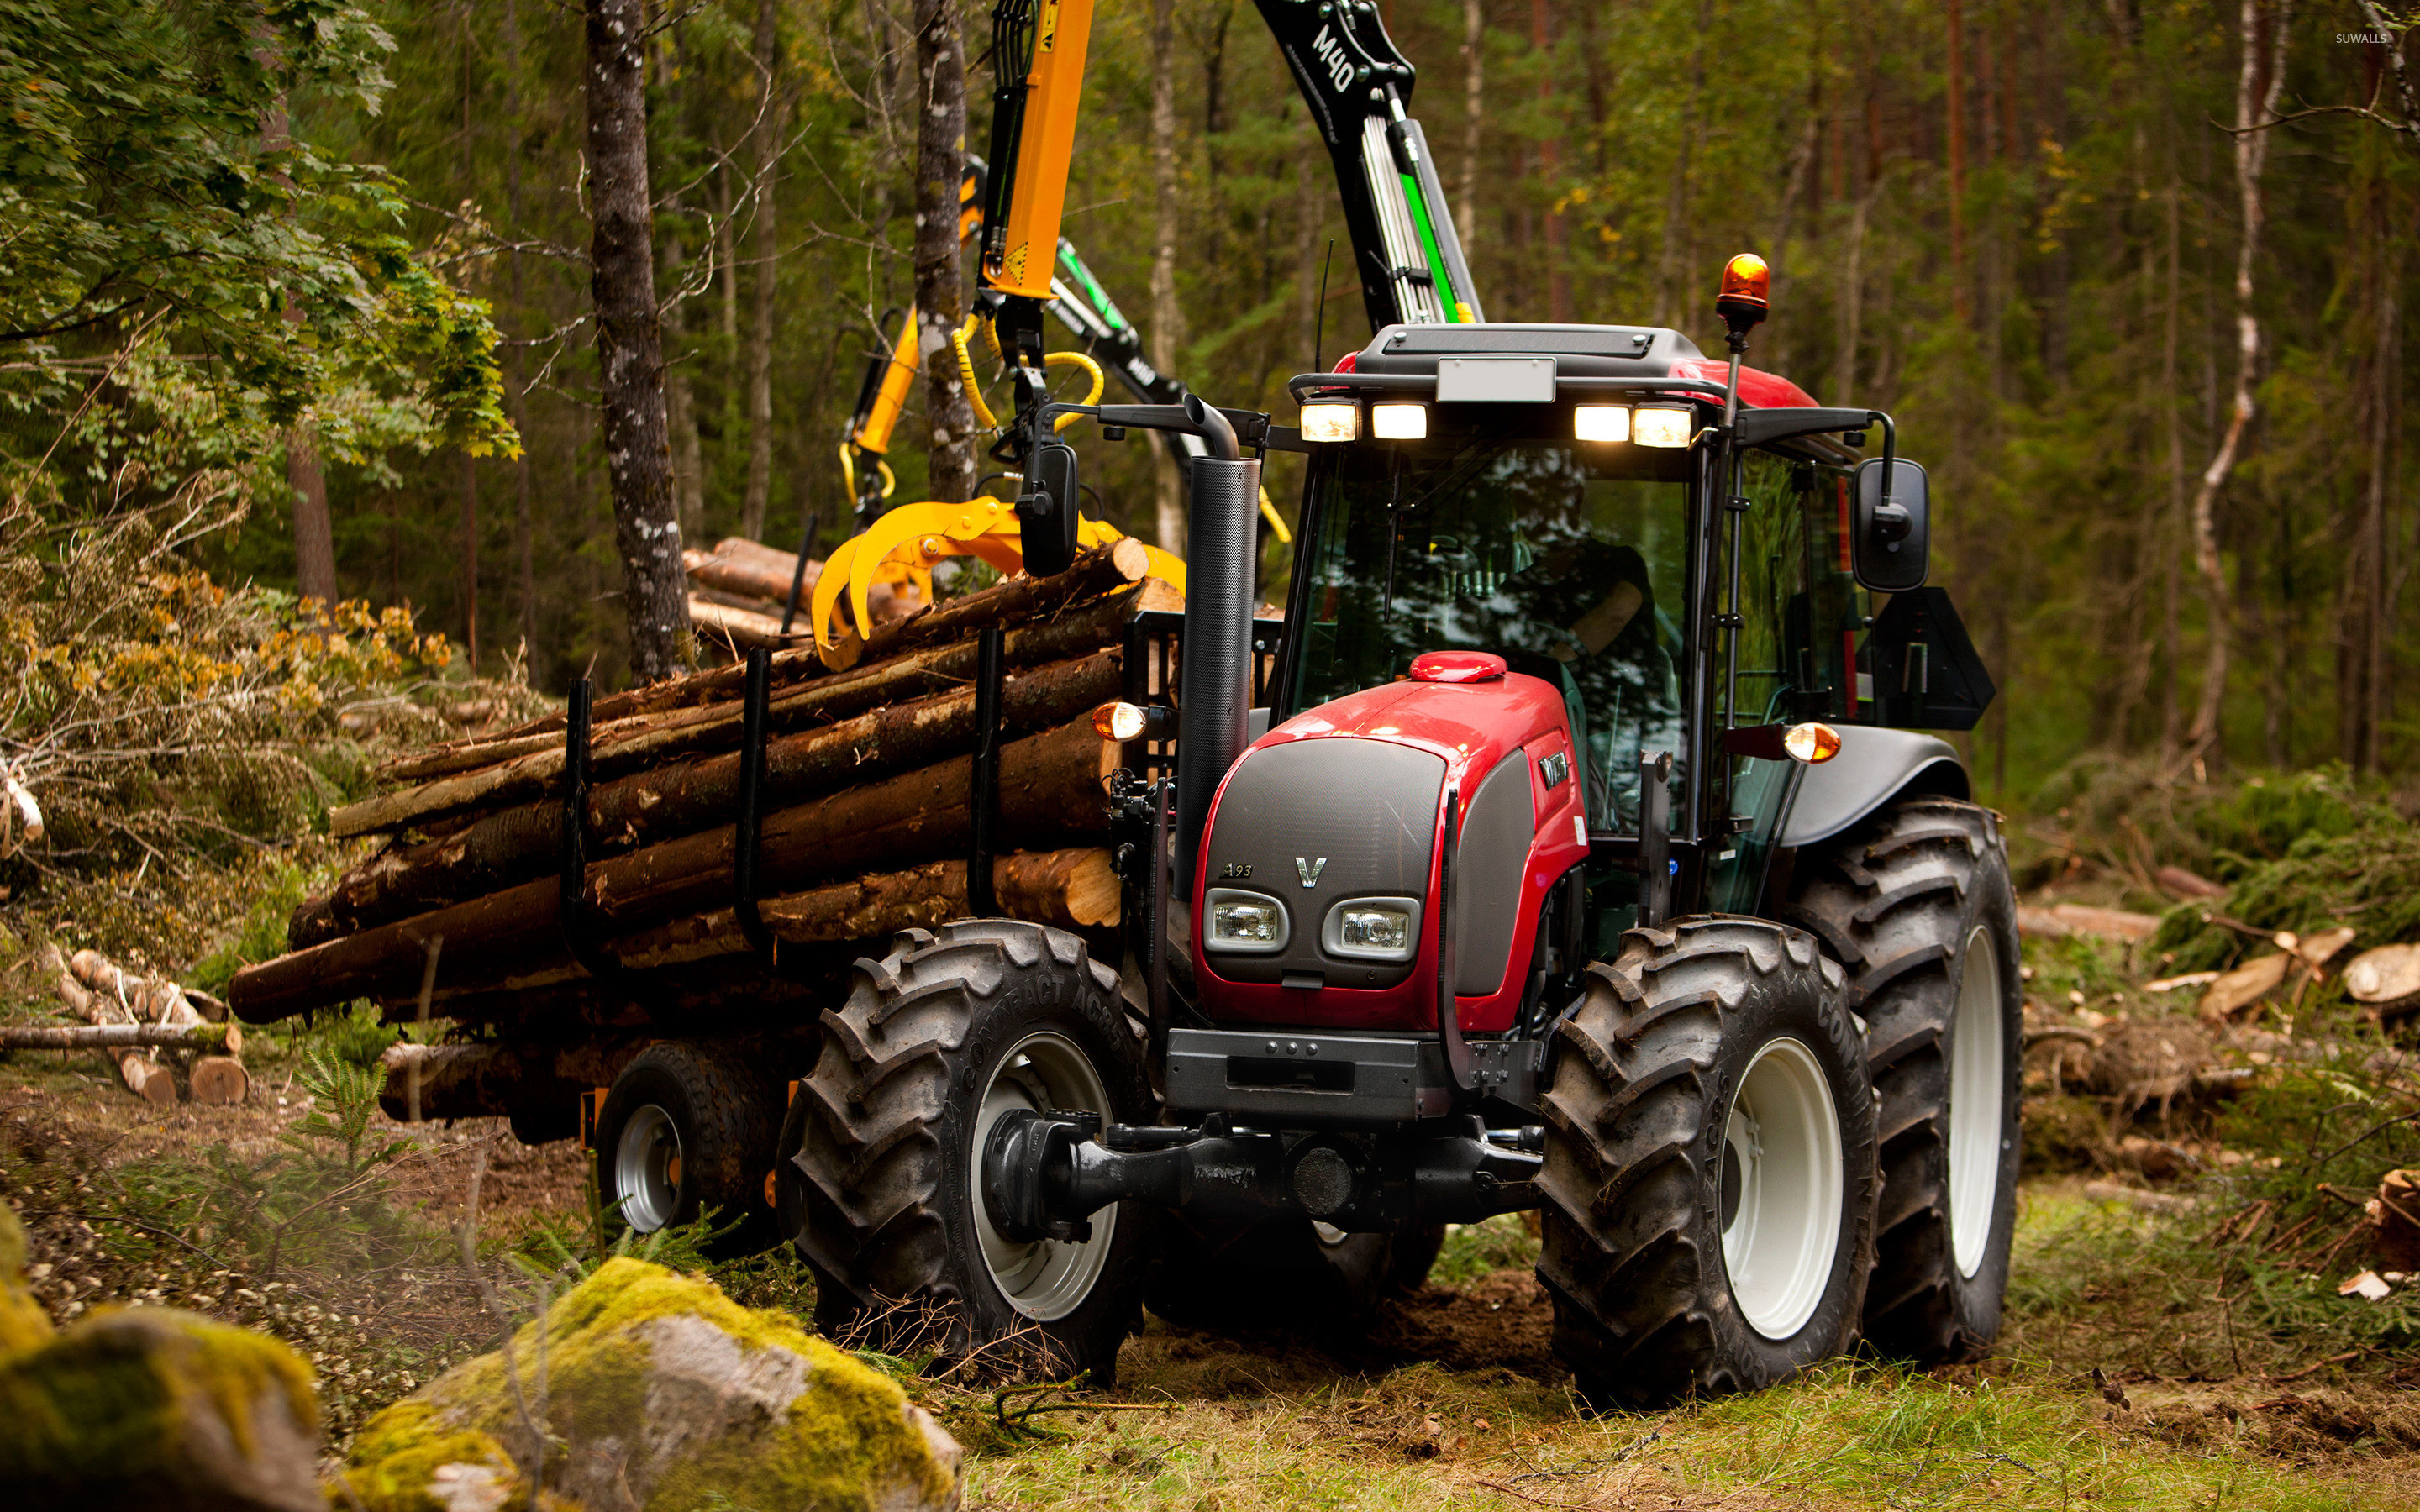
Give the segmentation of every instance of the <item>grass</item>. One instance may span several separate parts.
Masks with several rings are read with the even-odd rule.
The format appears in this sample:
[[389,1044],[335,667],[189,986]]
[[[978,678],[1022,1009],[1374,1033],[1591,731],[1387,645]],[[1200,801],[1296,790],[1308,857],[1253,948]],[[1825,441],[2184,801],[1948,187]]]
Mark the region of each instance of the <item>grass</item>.
[[[2295,1467],[2262,1451],[2259,1427],[2200,1408],[2119,1414],[2071,1382],[2037,1375],[1948,1381],[1888,1367],[1839,1364],[1767,1393],[1658,1413],[1587,1417],[1557,1391],[1500,1371],[1453,1374],[1422,1365],[1309,1393],[1234,1402],[1178,1402],[1168,1412],[1078,1414],[1061,1439],[1018,1452],[977,1456],[969,1474],[969,1504],[1202,1512],[1307,1507],[1403,1512],[1463,1505],[1582,1507],[1771,1506],[1977,1508],[2235,1508],[2317,1512],[2389,1504],[2384,1481],[2410,1492],[2420,1480],[2380,1466]],[[1139,1401],[1152,1397],[1148,1375],[1128,1382]]]

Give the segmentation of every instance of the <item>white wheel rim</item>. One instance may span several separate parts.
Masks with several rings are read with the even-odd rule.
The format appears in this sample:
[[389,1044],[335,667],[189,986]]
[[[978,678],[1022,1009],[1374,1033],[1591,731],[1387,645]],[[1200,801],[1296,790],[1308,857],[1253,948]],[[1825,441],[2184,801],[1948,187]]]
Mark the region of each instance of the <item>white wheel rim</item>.
[[1092,1214],[1093,1238],[1081,1243],[1045,1240],[1024,1244],[1003,1237],[991,1223],[983,1190],[983,1164],[992,1127],[1013,1109],[1089,1111],[1110,1114],[1106,1086],[1084,1052],[1066,1037],[1046,1031],[1027,1036],[999,1060],[986,1081],[973,1127],[969,1179],[979,1241],[989,1273],[1001,1295],[1019,1314],[1037,1321],[1051,1321],[1071,1313],[1090,1296],[1104,1269],[1116,1227],[1117,1209],[1111,1204]]
[[1795,1038],[1776,1038],[1761,1047],[1748,1066],[1726,1120],[1719,1204],[1723,1257],[1734,1302],[1748,1325],[1767,1339],[1785,1340],[1804,1328],[1823,1299],[1834,1268],[1841,1228],[1843,1150],[1837,1113],[1827,1080],[1812,1052]]
[[2006,1065],[2000,971],[1995,946],[1988,933],[1978,926],[1968,938],[1955,1017],[1949,1040],[1949,1151],[1948,1190],[1953,1257],[1962,1276],[1971,1278],[1978,1273],[1987,1254],[1998,1203]]
[[613,1161],[613,1195],[621,1199],[620,1214],[631,1229],[649,1233],[669,1225],[677,1207],[682,1151],[678,1133],[670,1116],[659,1105],[646,1104],[638,1109],[625,1124],[615,1147]]

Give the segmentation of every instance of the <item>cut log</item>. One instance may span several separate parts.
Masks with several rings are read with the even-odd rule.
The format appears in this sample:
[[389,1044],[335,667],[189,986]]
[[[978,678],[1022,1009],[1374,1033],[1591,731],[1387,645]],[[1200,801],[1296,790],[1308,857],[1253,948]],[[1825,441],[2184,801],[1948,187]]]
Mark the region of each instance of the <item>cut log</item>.
[[[541,799],[487,816],[442,841],[387,850],[356,867],[325,897],[303,903],[289,925],[289,942],[296,949],[507,887],[552,871],[561,854],[562,804]],[[762,801],[768,807],[785,806],[840,786],[928,764],[972,746],[975,693],[964,689],[889,706],[825,729],[768,740]],[[632,774],[592,790],[589,813],[596,860],[706,827],[737,812],[741,757],[736,751]],[[1105,651],[1078,661],[1050,663],[1004,680],[1001,724],[1012,734],[1057,726],[1119,695],[1121,653]]]
[[417,1068],[422,1119],[509,1116],[516,1108],[551,1102],[572,1105],[585,1088],[555,1075],[553,1053],[542,1047],[491,1043],[425,1045],[404,1041],[390,1047],[380,1057],[387,1077],[380,1098],[381,1110],[399,1122],[408,1119],[411,1072]]
[[688,599],[691,623],[700,635],[712,639],[725,639],[739,649],[778,649],[803,638],[805,631],[790,636],[783,635],[779,618],[757,610],[718,604],[692,593]]
[[[713,554],[691,549],[684,551],[684,564],[690,579],[700,586],[775,603],[786,603],[797,562],[795,555],[771,552],[769,556],[728,549],[734,543],[726,540]],[[800,586],[802,604],[819,579],[824,563],[810,558]]]
[[[780,942],[803,945],[874,938],[908,927],[931,928],[969,916],[965,860],[943,860],[896,872],[872,874],[765,900],[758,906],[767,927]],[[1122,893],[1111,855],[1106,848],[1083,847],[997,857],[993,869],[995,895],[1003,915],[1068,929],[1117,925],[1122,918]],[[654,969],[751,949],[728,908],[626,937],[617,956],[630,969]]]
[[2372,949],[2356,956],[2344,969],[2344,981],[2347,992],[2357,1001],[2373,1004],[2389,1003],[2420,994],[2420,944],[2395,944]]
[[249,1075],[240,1061],[230,1056],[206,1055],[196,1058],[188,1075],[188,1088],[192,1101],[207,1105],[231,1106],[242,1103],[248,1094]]
[[[330,813],[331,834],[342,838],[397,829],[439,817],[542,795],[560,779],[564,757],[559,735],[552,744],[504,763],[339,808]],[[779,729],[854,715],[869,708],[964,684],[976,671],[977,646],[963,642],[906,655],[776,692],[768,706],[768,727]],[[611,729],[591,731],[591,773],[596,780],[700,750],[737,746],[743,710],[737,702],[690,707],[650,720],[617,721]],[[1137,592],[1086,606],[1055,623],[1013,630],[1004,640],[1003,659],[1012,666],[1032,666],[1099,648],[1117,639],[1135,613],[1166,607],[1175,592],[1154,579]]]
[[230,1025],[165,1026],[153,1024],[108,1023],[79,1026],[47,1025],[0,1026],[0,1050],[110,1050],[147,1047],[187,1049],[217,1053],[241,1048],[240,1026]]
[[[108,963],[96,952],[82,951],[70,962],[54,947],[46,947],[41,956],[45,966],[54,974],[55,990],[69,1009],[93,1026],[135,1026],[137,1022],[129,1005],[119,1000],[118,989],[125,985],[125,978],[112,966],[107,977],[113,990],[105,993],[89,988],[79,978],[78,965],[98,979]],[[178,1098],[174,1072],[139,1048],[104,1048],[100,1054],[114,1064],[124,1086],[147,1102],[161,1105],[173,1104]]]
[[[865,662],[965,636],[988,625],[1047,618],[1063,609],[1145,581],[1149,557],[1125,540],[1081,552],[1066,571],[1043,579],[1018,576],[876,629],[877,644]],[[597,699],[591,709],[594,724],[738,699],[745,687],[745,668],[731,667],[668,680]],[[776,685],[819,677],[827,671],[810,647],[776,653],[771,672]],[[495,739],[507,741],[553,732],[559,738],[566,717],[556,713],[501,733]],[[1154,601],[1136,608],[1182,609],[1184,596],[1171,585],[1157,582]]]
[[[558,941],[558,882],[547,878],[245,967],[229,989],[230,1006],[247,1023],[270,1022],[359,996],[397,997],[418,991],[424,938],[445,936],[441,996],[562,966],[569,953]],[[762,825],[758,871],[763,892],[773,895],[887,862],[895,865],[954,855],[970,843],[970,757],[960,758],[777,810]],[[1118,751],[1079,720],[1003,746],[998,795],[1001,833],[1007,843],[1036,849],[1035,841],[1076,840],[1107,833],[1107,781]],[[611,858],[589,868],[583,891],[588,914],[607,934],[621,934],[724,906],[729,898],[735,830],[724,825]]]

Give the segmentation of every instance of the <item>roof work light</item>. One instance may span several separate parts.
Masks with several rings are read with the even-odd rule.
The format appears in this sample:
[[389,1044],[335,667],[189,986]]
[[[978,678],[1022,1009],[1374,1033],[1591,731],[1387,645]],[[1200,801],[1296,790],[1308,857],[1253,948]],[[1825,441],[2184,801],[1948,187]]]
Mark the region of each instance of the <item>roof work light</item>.
[[1576,405],[1573,409],[1575,440],[1583,441],[1603,442],[1624,442],[1631,440],[1631,413],[1626,407],[1616,405]]
[[1374,403],[1371,409],[1373,434],[1379,440],[1423,440],[1427,437],[1426,407],[1419,403]]
[[1357,440],[1359,432],[1359,407],[1352,402],[1321,401],[1302,404],[1299,416],[1299,432],[1304,440],[1310,442],[1350,442]]

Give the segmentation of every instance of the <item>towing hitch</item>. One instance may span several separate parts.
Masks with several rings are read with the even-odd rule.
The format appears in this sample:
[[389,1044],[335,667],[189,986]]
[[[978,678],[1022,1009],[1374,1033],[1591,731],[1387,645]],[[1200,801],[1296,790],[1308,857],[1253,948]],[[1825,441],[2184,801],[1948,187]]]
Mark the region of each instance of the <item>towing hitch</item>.
[[1406,1223],[1467,1223],[1540,1205],[1534,1180],[1542,1164],[1542,1130],[1487,1131],[1474,1119],[1443,1121],[1443,1127],[1361,1137],[1233,1129],[1216,1112],[1196,1128],[1103,1126],[1098,1113],[1016,1109],[1000,1117],[984,1150],[982,1187],[987,1215],[1001,1236],[1013,1242],[1089,1240],[1090,1215],[1120,1200],[1141,1200],[1218,1218],[1252,1219],[1296,1213],[1348,1230],[1380,1230]]

